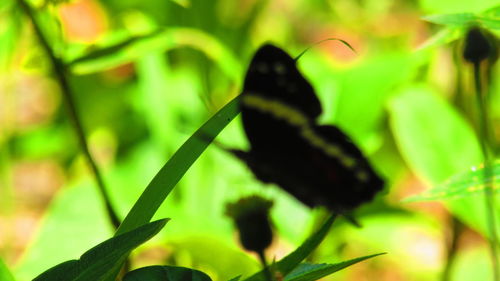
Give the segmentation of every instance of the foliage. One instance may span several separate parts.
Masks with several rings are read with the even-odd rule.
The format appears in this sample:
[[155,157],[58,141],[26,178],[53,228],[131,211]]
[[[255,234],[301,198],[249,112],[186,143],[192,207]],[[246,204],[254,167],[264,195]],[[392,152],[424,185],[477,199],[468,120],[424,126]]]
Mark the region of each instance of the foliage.
[[[486,108],[478,109],[474,94],[474,67],[461,59],[463,39],[471,26],[479,26],[498,37],[500,26],[498,1],[354,1],[202,1],[47,1],[2,0],[0,10],[0,280],[99,280],[114,280],[127,257],[134,268],[122,280],[266,280],[266,271],[258,266],[254,257],[239,250],[230,221],[223,216],[225,203],[253,193],[275,200],[272,216],[278,237],[266,254],[275,258],[267,267],[287,280],[316,280],[334,273],[335,280],[358,280],[367,272],[386,281],[397,275],[403,280],[470,280],[470,276],[491,277],[496,268],[485,262],[487,244],[500,230],[499,205],[490,204],[487,198],[498,198],[498,144],[481,133],[481,112],[489,113],[489,129],[498,137],[500,114],[500,86],[497,79],[498,63],[490,62],[481,71]],[[324,107],[321,123],[337,125],[359,145],[387,182],[386,191],[373,202],[350,215],[364,227],[355,230],[347,219],[339,219],[331,230],[334,217],[325,220],[321,210],[309,210],[281,190],[258,183],[245,166],[218,147],[246,147],[238,117],[238,96],[248,59],[259,45],[270,40],[294,56],[322,39],[336,37],[346,42],[356,50],[356,54],[339,42],[326,41],[308,50],[297,63],[316,89]],[[90,151],[101,172],[109,198],[103,198],[96,188],[73,129],[76,122],[82,126]],[[68,102],[58,71],[65,74],[78,114],[74,120],[67,114]],[[107,220],[106,202],[123,222],[116,231]],[[474,240],[470,245],[460,244],[462,235]],[[31,19],[21,3],[31,6]],[[464,231],[449,223],[458,220]],[[165,231],[161,231],[167,218],[171,218]],[[47,48],[39,40],[45,37]]]

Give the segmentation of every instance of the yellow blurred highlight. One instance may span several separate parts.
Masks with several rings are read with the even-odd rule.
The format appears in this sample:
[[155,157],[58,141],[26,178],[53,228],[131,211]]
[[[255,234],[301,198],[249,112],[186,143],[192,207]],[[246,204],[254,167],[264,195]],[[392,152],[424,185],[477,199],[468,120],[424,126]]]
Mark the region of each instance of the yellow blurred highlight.
[[102,127],[92,132],[89,138],[89,148],[92,155],[95,161],[101,166],[109,166],[113,164],[115,159],[118,142],[114,133],[110,130],[106,128]]

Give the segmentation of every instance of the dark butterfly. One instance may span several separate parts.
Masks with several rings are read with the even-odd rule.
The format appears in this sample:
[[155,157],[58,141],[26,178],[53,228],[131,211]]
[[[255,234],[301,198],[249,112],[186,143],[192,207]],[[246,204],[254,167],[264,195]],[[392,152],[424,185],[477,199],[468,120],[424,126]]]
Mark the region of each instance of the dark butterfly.
[[249,152],[237,150],[231,151],[245,161],[258,179],[267,183],[275,183],[309,207],[325,206],[331,210],[341,212],[349,211],[364,202],[372,200],[375,194],[383,188],[383,181],[377,175],[359,149],[353,144],[349,138],[336,127],[316,124],[316,119],[322,112],[321,105],[311,85],[302,75],[296,67],[296,61],[280,48],[268,44],[261,47],[253,57],[246,75],[240,105],[244,129],[251,147]]

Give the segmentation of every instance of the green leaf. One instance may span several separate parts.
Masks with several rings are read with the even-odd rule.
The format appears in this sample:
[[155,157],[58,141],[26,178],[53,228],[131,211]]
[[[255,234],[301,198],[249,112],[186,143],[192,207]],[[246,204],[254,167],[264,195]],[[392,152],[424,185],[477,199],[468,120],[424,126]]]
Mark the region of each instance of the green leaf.
[[[319,230],[310,237],[300,246],[294,251],[278,262],[276,263],[275,267],[281,274],[286,275],[295,269],[300,263],[303,260],[312,253],[323,240],[330,229],[336,217],[336,214],[330,216]],[[246,279],[246,281],[267,281],[266,275],[264,271],[261,271]]]
[[425,87],[413,87],[405,90],[397,97],[393,99],[389,106],[391,128],[394,134],[396,142],[403,157],[415,173],[424,180],[437,184],[442,183],[453,175],[471,166],[476,165],[482,162],[482,156],[479,144],[474,132],[468,123],[448,104],[436,93]]
[[[438,186],[456,174],[461,173],[466,169],[484,162],[477,137],[467,121],[450,105],[445,102],[439,94],[423,86],[405,89],[389,106],[391,128],[402,156],[410,168],[424,183],[428,183],[432,186]],[[488,221],[485,217],[484,198],[476,195],[463,198],[445,201],[448,208],[465,223],[486,236],[490,235]]]
[[[237,276],[243,275],[248,276],[258,271],[260,267],[258,263],[246,253],[242,252],[240,248],[227,244],[233,242],[233,238],[234,232],[232,227],[229,235],[221,235],[221,233],[215,233],[211,234],[201,225],[197,227],[198,235],[189,234],[193,231],[181,231],[177,234],[173,233],[175,227],[173,224],[168,233],[169,238],[169,250],[175,253],[189,253],[190,259],[190,264],[195,265],[209,265],[211,272],[217,272],[217,280],[227,280]],[[203,213],[206,220],[212,220],[207,207],[207,212]],[[188,219],[181,221],[185,224],[196,224],[193,220]],[[213,253],[217,252],[217,258],[214,259]],[[179,238],[173,238],[175,234]],[[200,229],[204,229],[202,234]]]
[[492,185],[494,194],[500,192],[498,184],[500,184],[500,160],[498,160],[493,165],[489,178],[484,177],[485,172],[484,165],[480,165],[479,167],[473,167],[464,172],[454,176],[442,184],[415,196],[410,197],[404,200],[406,202],[411,202],[435,200],[461,198],[480,194],[484,194],[485,188]]
[[479,17],[478,20],[479,23],[485,28],[493,30],[500,30],[500,20],[498,19],[494,19]]
[[423,17],[423,19],[432,23],[443,25],[451,27],[456,27],[465,28],[472,25],[477,25],[479,24],[486,28],[491,29],[500,29],[500,20],[498,19],[498,15],[493,14],[490,12],[482,15],[478,15],[471,13],[444,14],[431,15]]
[[[239,98],[236,97],[221,109],[204,124],[182,145],[165,165],[160,170],[146,188],[127,215],[115,234],[118,235],[135,228],[146,223],[150,220],[171,191],[186,172],[219,133],[239,113]],[[124,260],[122,260],[113,266],[114,273],[107,280],[113,280],[114,275],[118,274],[119,269]]]
[[437,1],[433,0],[419,0],[419,5],[422,11],[426,11],[429,13],[452,13],[475,12],[481,12],[493,6],[498,5],[498,0],[476,0],[472,1],[468,0],[441,0]]
[[5,281],[15,281],[15,279],[14,277],[7,266],[0,257],[0,280]]
[[420,50],[443,45],[463,37],[467,29],[472,25],[480,25],[485,28],[493,30],[500,29],[500,22],[498,12],[499,8],[494,8],[480,14],[467,13],[447,14],[438,14],[422,17],[422,19],[433,23],[447,26],[433,36],[421,45]]
[[301,264],[293,271],[285,277],[285,281],[308,281],[317,280],[355,264],[370,258],[385,254],[385,253],[376,254],[360,257],[346,261],[334,264],[309,264],[305,263]]
[[148,266],[150,267],[145,267],[134,270],[126,274],[124,278],[124,281],[188,281],[211,281],[211,278],[206,274],[200,271],[188,268],[183,267],[167,266]]
[[33,280],[35,281],[59,281],[92,281],[101,280],[109,274],[111,266],[128,255],[130,251],[137,247],[158,233],[164,226],[168,220],[164,219],[146,224],[133,230],[109,239],[96,246],[83,254],[79,260],[72,260],[64,262],[46,271]]
[[488,9],[482,13],[481,14],[481,15],[486,16],[492,18],[500,18],[500,5],[497,5],[493,7],[489,9]]
[[458,28],[444,28],[435,34],[420,45],[418,49],[420,51],[431,49],[435,48],[436,47],[444,45],[456,40],[461,37],[464,33],[462,29]]
[[152,217],[165,199],[185,173],[218,134],[239,112],[239,98],[236,97],[215,114],[186,141],[160,170],[146,188],[128,214],[115,234],[118,235],[135,228],[148,222]]
[[95,49],[80,57],[71,60],[67,62],[72,72],[79,74],[86,74],[106,70],[133,61],[146,54],[157,51],[165,51],[183,46],[188,46],[200,51],[219,65],[222,71],[229,77],[236,81],[240,80],[240,74],[242,71],[242,66],[229,49],[228,49],[214,37],[197,29],[187,28],[168,28],[150,32],[146,34],[133,36],[123,41],[110,46]]
[[423,19],[432,23],[443,25],[458,26],[467,26],[471,24],[473,22],[477,20],[477,18],[475,14],[469,13],[458,13],[456,14],[443,14],[431,15],[423,17]]
[[238,276],[236,277],[229,280],[230,281],[239,281],[241,277],[242,276]]
[[62,187],[53,199],[45,212],[43,221],[40,225],[34,238],[30,242],[20,261],[15,267],[15,276],[20,280],[31,280],[35,277],[49,268],[64,261],[76,258],[89,249],[110,237],[113,233],[105,214],[104,205],[96,188],[90,180],[86,180]]

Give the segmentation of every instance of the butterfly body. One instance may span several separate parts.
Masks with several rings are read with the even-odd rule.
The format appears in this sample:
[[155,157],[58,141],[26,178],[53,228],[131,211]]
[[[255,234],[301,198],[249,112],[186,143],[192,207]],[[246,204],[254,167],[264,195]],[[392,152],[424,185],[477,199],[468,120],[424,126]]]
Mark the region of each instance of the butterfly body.
[[306,205],[312,207],[321,205],[336,211],[346,211],[354,208],[364,202],[371,200],[378,191],[382,189],[383,181],[378,177],[360,151],[343,132],[334,126],[318,125],[316,119],[321,113],[321,105],[312,87],[299,71],[293,58],[279,48],[268,44],[260,48],[253,57],[246,76],[240,104],[244,129],[250,143],[250,151],[232,151],[240,158],[245,161],[258,179],[267,183],[274,183],[281,187]]

